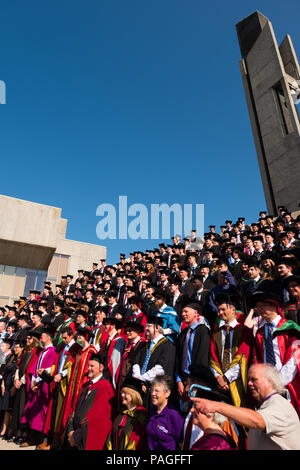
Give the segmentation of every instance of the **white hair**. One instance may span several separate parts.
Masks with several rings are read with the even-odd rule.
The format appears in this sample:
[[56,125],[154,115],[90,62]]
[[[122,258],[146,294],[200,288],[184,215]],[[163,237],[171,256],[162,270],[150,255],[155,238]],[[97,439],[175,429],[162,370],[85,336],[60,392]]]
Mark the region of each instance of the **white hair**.
[[172,389],[172,382],[171,377],[170,377],[167,375],[157,375],[154,379],[151,384],[151,389],[157,384],[159,384],[163,386],[165,392],[166,392]]
[[[285,389],[284,385],[278,372],[271,364],[265,363],[261,363],[263,364],[257,364],[262,370],[264,378],[273,386],[275,391],[280,394],[284,394],[283,393]],[[251,367],[255,367],[257,365],[252,365],[254,366],[251,366],[249,370],[251,369]]]
[[216,413],[213,413],[213,421],[217,424],[222,427],[222,426],[228,419],[227,417],[223,415],[218,412],[214,412]]

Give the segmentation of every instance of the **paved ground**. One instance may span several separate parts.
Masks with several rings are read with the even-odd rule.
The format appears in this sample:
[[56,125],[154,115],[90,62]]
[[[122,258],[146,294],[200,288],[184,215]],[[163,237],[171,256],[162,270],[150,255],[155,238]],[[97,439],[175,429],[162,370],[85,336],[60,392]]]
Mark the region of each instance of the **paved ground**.
[[26,448],[22,448],[18,445],[12,442],[8,443],[8,442],[2,439],[0,439],[0,451],[7,450],[11,451],[11,450],[15,451],[16,450],[34,450],[35,448],[35,446],[28,447]]

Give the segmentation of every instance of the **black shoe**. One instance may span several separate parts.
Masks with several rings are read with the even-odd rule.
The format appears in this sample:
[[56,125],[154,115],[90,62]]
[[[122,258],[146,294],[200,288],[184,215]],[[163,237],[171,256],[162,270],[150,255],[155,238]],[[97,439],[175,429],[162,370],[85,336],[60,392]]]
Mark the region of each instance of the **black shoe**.
[[13,439],[14,443],[18,445],[19,445],[24,442],[24,437],[23,439],[20,435],[20,437],[17,437]]

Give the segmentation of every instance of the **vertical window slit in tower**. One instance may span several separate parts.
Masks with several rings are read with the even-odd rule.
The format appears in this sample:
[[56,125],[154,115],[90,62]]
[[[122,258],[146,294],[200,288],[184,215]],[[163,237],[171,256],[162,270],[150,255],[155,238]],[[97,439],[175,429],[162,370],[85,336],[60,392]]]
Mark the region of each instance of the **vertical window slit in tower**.
[[[299,116],[300,109],[300,89],[297,89],[296,92],[296,97],[297,98],[293,99],[295,106],[295,108],[299,123],[300,123],[300,114]],[[300,80],[299,81],[300,83]]]
[[274,90],[278,105],[280,118],[283,130],[283,132],[287,135],[294,131],[290,115],[290,112],[286,102],[285,96],[283,90],[281,83],[278,83],[278,84],[274,86]]

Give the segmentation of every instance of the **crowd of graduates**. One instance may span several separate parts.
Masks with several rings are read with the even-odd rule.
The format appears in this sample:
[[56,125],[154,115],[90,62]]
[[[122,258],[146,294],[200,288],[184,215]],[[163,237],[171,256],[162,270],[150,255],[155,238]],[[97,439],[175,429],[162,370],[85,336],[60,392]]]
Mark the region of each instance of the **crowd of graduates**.
[[[294,219],[284,207],[279,207],[276,217],[260,211],[257,222],[247,225],[243,216],[235,222],[227,219],[217,232],[215,226],[210,226],[202,241],[194,230],[182,240],[180,236],[174,236],[170,245],[161,244],[156,248],[122,255],[115,265],[107,265],[105,259],[94,263],[90,270],[66,275],[54,286],[46,280],[42,292],[35,291],[0,309],[1,438],[16,443],[22,448],[33,446],[41,450],[114,450],[249,449],[251,424],[225,412],[204,412],[205,400],[229,405],[237,409],[254,410],[261,404],[255,401],[255,386],[249,386],[249,370],[252,382],[256,371],[253,366],[265,364],[272,370],[282,385],[280,394],[291,409],[291,422],[300,416],[300,383],[298,350],[300,335],[300,216]],[[275,442],[280,449],[295,445]],[[197,408],[194,396],[204,399]]]

